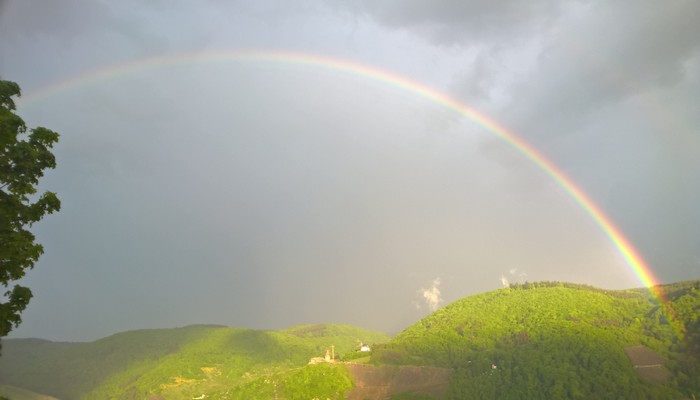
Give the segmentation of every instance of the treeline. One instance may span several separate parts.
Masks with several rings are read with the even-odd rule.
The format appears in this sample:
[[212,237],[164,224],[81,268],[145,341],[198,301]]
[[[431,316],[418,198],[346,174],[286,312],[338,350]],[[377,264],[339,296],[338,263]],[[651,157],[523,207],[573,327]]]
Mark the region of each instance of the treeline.
[[611,290],[598,288],[592,285],[555,281],[550,281],[526,282],[522,283],[511,283],[508,288],[515,290],[525,290],[537,288],[556,287],[560,287],[572,289],[583,290],[599,293],[614,297],[623,298],[635,298],[639,297],[650,298],[649,290],[640,288],[639,289],[617,290]]

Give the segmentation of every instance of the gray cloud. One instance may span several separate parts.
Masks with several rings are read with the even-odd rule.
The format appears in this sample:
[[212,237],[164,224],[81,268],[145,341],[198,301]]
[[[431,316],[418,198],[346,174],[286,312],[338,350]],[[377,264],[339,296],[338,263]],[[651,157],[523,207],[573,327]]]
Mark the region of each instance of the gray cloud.
[[356,10],[374,18],[390,27],[404,29],[430,40],[439,45],[471,46],[494,40],[514,44],[520,41],[522,36],[546,31],[550,22],[560,13],[560,2],[554,1],[515,2],[505,1],[480,2],[476,1],[457,1],[443,0],[430,2],[416,1],[405,1],[363,2],[361,11],[356,4]]
[[[656,3],[633,7],[610,7],[598,5],[579,10],[564,20],[565,24],[559,25],[545,45],[537,69],[513,88],[517,96],[513,103],[513,111],[528,125],[527,118],[538,121],[538,132],[570,131],[585,123],[592,113],[646,91],[665,86],[678,86],[684,78],[686,63],[697,55],[700,44],[696,38],[700,32],[692,21],[700,10],[696,2],[672,3],[666,7],[658,8]],[[559,111],[555,114],[550,113],[545,120],[540,113],[555,108]],[[551,123],[542,126],[542,119]]]
[[[505,271],[527,271],[527,280],[566,280],[619,289],[639,284],[610,243],[576,204],[520,154],[464,117],[391,85],[319,66],[257,61],[209,61],[201,59],[129,71],[75,86],[23,104],[19,112],[31,126],[45,125],[62,133],[57,152],[59,167],[42,184],[62,196],[63,211],[36,226],[47,252],[26,281],[36,295],[16,335],[87,340],[125,329],[182,325],[198,322],[273,329],[304,322],[344,322],[394,332],[423,316],[411,304],[419,287],[441,275],[440,294],[445,302],[500,286],[496,279]],[[698,83],[697,28],[690,24],[694,3],[674,3],[655,12],[651,4],[615,6],[599,3],[492,3],[465,7],[460,3],[375,3],[327,6],[317,2],[286,4],[211,1],[201,4],[157,2],[145,6],[130,2],[86,6],[87,21],[75,20],[82,3],[70,2],[37,32],[26,29],[39,3],[7,3],[0,18],[0,75],[19,82],[28,95],[45,85],[139,58],[204,49],[280,49],[339,57],[387,69],[448,92],[494,117],[533,143],[574,179],[611,215],[665,281],[698,277],[698,199]]]
[[[593,6],[578,13],[571,24],[561,25],[541,57],[540,67],[521,84],[514,87],[514,98],[508,109],[513,110],[510,124],[543,148],[559,165],[567,165],[572,174],[593,194],[630,236],[664,279],[671,280],[675,270],[698,271],[691,249],[700,244],[700,232],[692,222],[697,219],[690,203],[699,200],[700,188],[697,183],[698,157],[697,120],[663,100],[670,93],[688,93],[686,88],[698,85],[692,65],[696,65],[700,45],[698,28],[692,21],[700,11],[696,2],[680,2],[661,7],[656,3],[626,7]],[[697,103],[699,97],[682,95],[684,106]]]
[[[610,4],[606,2],[528,3],[532,12],[520,13],[516,3],[496,3],[485,8],[466,3],[443,2],[435,6],[410,4],[404,9],[392,3],[368,7],[370,16],[394,29],[405,29],[433,43],[467,48],[478,46],[483,55],[464,65],[463,71],[452,86],[452,92],[458,97],[493,111],[498,119],[533,143],[586,189],[623,228],[665,280],[673,280],[675,276],[695,276],[699,268],[694,250],[700,243],[700,230],[696,228],[697,213],[690,204],[696,203],[700,195],[696,171],[700,169],[698,154],[697,118],[688,113],[688,105],[697,105],[697,72],[700,29],[695,21],[700,9],[697,2],[684,1],[661,5],[656,2],[634,2]],[[488,151],[512,169],[519,168],[509,153]],[[485,59],[491,60],[488,71],[484,71]]]

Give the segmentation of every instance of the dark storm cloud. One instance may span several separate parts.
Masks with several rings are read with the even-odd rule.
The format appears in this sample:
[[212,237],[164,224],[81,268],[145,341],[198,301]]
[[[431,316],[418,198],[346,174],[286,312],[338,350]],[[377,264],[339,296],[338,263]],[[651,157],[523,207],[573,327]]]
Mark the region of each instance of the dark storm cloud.
[[697,180],[699,140],[697,134],[697,121],[663,99],[671,92],[684,97],[680,104],[697,104],[700,99],[698,95],[689,95],[688,88],[697,87],[697,59],[700,48],[700,29],[694,20],[700,13],[700,4],[693,2],[673,2],[660,7],[657,2],[642,4],[636,3],[627,7],[596,4],[581,9],[564,24],[558,27],[542,53],[539,67],[520,84],[514,86],[514,98],[506,109],[512,111],[507,118],[518,131],[526,133],[531,141],[546,149],[556,162],[567,167],[602,204],[633,240],[664,281],[690,277],[698,271],[695,248],[700,244],[700,236],[694,204],[700,199],[700,185]]
[[[565,19],[566,24],[559,25],[545,44],[536,70],[513,87],[515,98],[512,109],[526,125],[528,118],[537,121],[539,131],[546,135],[572,130],[584,123],[591,113],[646,91],[670,86],[677,87],[685,83],[687,62],[698,55],[700,30],[693,20],[700,12],[700,6],[697,2],[673,3],[660,7],[654,2],[643,7],[638,4],[634,7],[613,7],[596,4],[580,9]],[[557,109],[558,113],[548,113],[553,109]]]
[[[434,2],[412,1],[395,1],[375,2],[353,7],[357,13],[366,15],[392,28],[406,30],[421,38],[441,44],[467,48],[474,46],[484,48],[484,53],[475,59],[473,65],[465,65],[465,85],[484,85],[483,81],[494,81],[493,77],[484,77],[486,60],[501,60],[512,46],[534,43],[540,48],[535,71],[522,70],[519,81],[510,89],[517,98],[517,109],[511,110],[530,116],[534,111],[565,107],[565,112],[585,116],[589,110],[648,89],[681,84],[687,72],[688,61],[697,55],[700,44],[700,25],[695,23],[700,11],[700,5],[693,1],[682,1],[661,5],[653,1],[617,3],[613,5],[607,2],[562,2],[546,1],[524,2],[499,1],[493,2],[461,2],[445,0]],[[521,67],[516,62],[509,68],[516,71]],[[497,62],[489,61],[489,69],[495,69]],[[533,118],[542,119],[536,112]]]
[[379,2],[369,1],[361,2],[362,6],[352,3],[346,6],[358,12],[369,16],[392,28],[405,29],[419,36],[424,37],[440,45],[472,46],[495,40],[512,44],[519,42],[523,36],[547,30],[550,21],[558,15],[561,1],[533,1],[529,2],[519,1],[462,1],[442,0],[429,2],[418,0],[403,1],[399,0],[390,0]]
[[[665,281],[696,276],[700,271],[697,249],[700,245],[697,204],[700,200],[698,119],[687,107],[698,107],[698,61],[700,46],[700,2],[682,1],[661,4],[653,1],[606,2],[491,2],[484,4],[443,1],[439,2],[387,2],[366,4],[362,12],[390,28],[406,30],[429,42],[466,49],[479,47],[480,56],[465,64],[451,90],[459,98],[488,107],[498,119],[533,143],[588,191],[621,226]],[[509,166],[513,158],[505,154],[500,157]],[[526,55],[519,48],[530,46],[531,51]],[[500,102],[500,106],[489,105],[488,100]]]

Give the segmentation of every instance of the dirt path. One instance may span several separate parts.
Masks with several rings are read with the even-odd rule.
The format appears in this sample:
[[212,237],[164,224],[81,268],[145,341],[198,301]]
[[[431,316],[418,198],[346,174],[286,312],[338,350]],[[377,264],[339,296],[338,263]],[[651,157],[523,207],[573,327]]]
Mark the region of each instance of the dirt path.
[[345,397],[349,400],[377,400],[388,399],[395,394],[407,392],[420,393],[430,395],[438,399],[443,398],[448,387],[449,379],[453,373],[452,369],[429,367],[407,366],[376,366],[360,364],[348,364],[347,367],[356,386]]
[[657,382],[665,382],[669,380],[671,375],[665,366],[665,359],[660,355],[654,351],[644,346],[639,345],[630,347],[624,349],[626,353],[640,377]]

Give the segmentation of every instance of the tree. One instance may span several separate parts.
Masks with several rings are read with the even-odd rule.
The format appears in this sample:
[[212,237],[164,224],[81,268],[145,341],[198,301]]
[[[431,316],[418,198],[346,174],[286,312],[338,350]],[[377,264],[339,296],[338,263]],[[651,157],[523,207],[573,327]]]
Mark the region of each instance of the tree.
[[20,313],[26,308],[32,296],[30,289],[16,284],[10,289],[11,283],[23,277],[28,269],[32,268],[43,252],[43,246],[35,242],[35,237],[28,229],[46,215],[58,211],[60,207],[60,202],[55,193],[47,191],[38,197],[36,187],[45,170],[55,168],[56,162],[51,150],[60,137],[57,133],[42,127],[32,129],[28,132],[24,121],[15,114],[15,104],[12,98],[21,95],[19,86],[13,82],[0,80],[0,283],[4,292],[0,298],[0,337],[4,337],[15,327],[21,323]]

